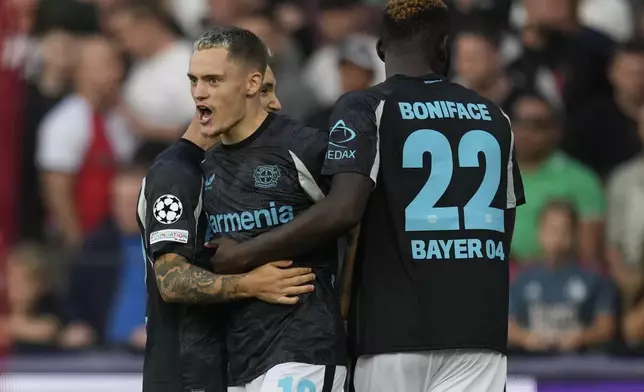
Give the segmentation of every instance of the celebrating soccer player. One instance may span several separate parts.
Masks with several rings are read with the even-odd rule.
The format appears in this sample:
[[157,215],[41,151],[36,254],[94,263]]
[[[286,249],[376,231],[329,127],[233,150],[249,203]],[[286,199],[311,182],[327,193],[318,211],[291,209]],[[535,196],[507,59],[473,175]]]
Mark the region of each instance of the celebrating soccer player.
[[[203,199],[209,226],[215,236],[227,238],[231,241],[244,241],[289,221],[324,197],[325,184],[319,179],[328,140],[328,132],[306,127],[290,119],[265,111],[262,106],[260,88],[267,61],[266,46],[250,31],[234,27],[219,27],[206,32],[196,43],[190,70],[194,98],[200,111],[199,122],[203,134],[209,137],[219,136],[222,141],[207,152],[202,168],[206,183]],[[314,293],[300,296],[300,302],[294,307],[277,306],[254,300],[236,302],[229,306],[227,340],[232,391],[253,392],[342,391],[346,373],[346,358],[344,332],[334,283],[337,266],[338,250],[334,240],[310,252],[295,255],[293,265],[312,268],[316,276]],[[218,265],[221,271],[244,271],[254,267],[233,261]]]
[[[368,90],[344,95],[333,110],[328,149],[322,173],[333,177],[329,195],[291,222],[239,245],[220,240],[214,263],[235,259],[249,265],[305,252],[361,223],[356,260],[350,326],[353,353],[358,357],[354,382],[357,392],[421,391],[443,392],[502,392],[506,379],[506,353],[508,316],[508,258],[515,220],[515,208],[525,202],[520,173],[514,155],[513,136],[508,118],[497,106],[472,91],[444,79],[449,67],[449,12],[441,0],[389,0],[384,12],[384,29],[377,50],[386,67],[387,81]],[[251,222],[250,217],[239,222]]]
[[[311,292],[315,288],[308,284],[314,277],[309,268],[284,269],[290,262],[271,263],[242,275],[216,275],[212,273],[207,253],[203,248],[207,226],[205,216],[201,215],[203,189],[211,189],[213,178],[202,180],[200,166],[205,150],[214,144],[214,140],[202,137],[195,120],[182,139],[170,147],[159,156],[149,171],[143,183],[138,205],[139,226],[144,240],[146,259],[146,282],[148,293],[147,320],[147,343],[144,370],[143,392],[162,392],[193,391],[224,392],[227,387],[227,361],[224,336],[225,326],[222,309],[215,306],[198,305],[254,297],[269,302],[281,304],[294,304],[298,302],[297,295]],[[193,92],[203,89],[203,84],[211,85],[209,80],[193,83]],[[273,93],[265,102],[279,103]]]

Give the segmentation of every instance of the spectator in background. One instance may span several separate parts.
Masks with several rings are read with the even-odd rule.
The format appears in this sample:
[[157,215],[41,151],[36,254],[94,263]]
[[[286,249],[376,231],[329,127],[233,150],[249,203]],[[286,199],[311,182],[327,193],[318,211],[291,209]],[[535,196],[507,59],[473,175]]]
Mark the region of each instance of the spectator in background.
[[515,100],[524,92],[524,88],[505,71],[499,48],[499,37],[493,33],[484,31],[484,28],[476,29],[476,28],[461,31],[456,38],[454,44],[455,67],[457,74],[456,82],[474,90],[479,94],[491,100],[506,112],[510,111]]
[[300,119],[318,105],[314,95],[302,81],[301,70],[303,63],[303,56],[300,50],[276,22],[270,13],[255,13],[244,16],[235,21],[234,25],[251,31],[264,41],[273,54],[270,64],[276,78],[280,83],[280,100],[282,104],[282,114],[295,118]]
[[[361,90],[370,87],[373,83],[375,66],[374,61],[371,55],[372,48],[370,40],[366,40],[360,36],[350,36],[339,45],[339,60],[337,66],[339,70],[341,88],[342,94],[352,91]],[[326,129],[334,125],[328,123],[334,106],[329,106],[310,115],[306,121],[307,125],[317,128]]]
[[71,89],[72,73],[76,64],[76,40],[79,36],[95,33],[98,28],[96,9],[90,4],[69,0],[39,1],[36,11],[34,31],[38,45],[38,59],[37,72],[27,81],[22,130],[22,170],[20,222],[20,235],[22,239],[39,240],[44,238],[45,215],[37,168],[35,162],[38,129],[44,117]]
[[56,348],[58,335],[61,327],[61,310],[56,297],[53,292],[51,267],[52,263],[45,250],[33,243],[23,243],[11,251],[9,255],[7,274],[9,306],[10,311],[9,320],[10,332],[13,343],[13,351],[19,353],[49,350]]
[[111,204],[112,218],[107,220],[96,230],[86,238],[81,249],[72,261],[67,309],[70,313],[69,318],[72,321],[62,335],[61,340],[66,348],[83,348],[95,343],[117,346],[128,346],[138,349],[145,348],[145,331],[144,327],[146,292],[143,284],[145,273],[145,261],[141,255],[141,240],[136,218],[137,199],[143,178],[157,151],[146,146],[134,159],[135,163],[122,168],[116,176],[113,183]]
[[82,234],[95,228],[109,213],[109,194],[110,184],[117,162],[127,161],[131,156],[136,143],[124,120],[113,108],[117,101],[123,66],[117,50],[109,40],[99,37],[92,37],[84,40],[78,47],[78,63],[75,74],[75,93],[58,104],[46,117],[41,125],[37,150],[37,160],[43,183],[43,196],[49,213],[65,244],[72,247],[82,240]]
[[622,334],[627,345],[633,350],[639,353],[644,353],[644,284],[642,284],[636,295],[630,305],[626,309],[622,322]]
[[510,288],[509,344],[529,352],[562,351],[572,351],[604,345],[612,341],[615,331],[615,319],[616,297],[611,285],[600,276],[579,266],[574,255],[575,232],[578,225],[575,211],[570,203],[553,201],[544,206],[539,223],[539,240],[543,249],[543,263],[520,273]]
[[595,174],[575,160],[557,150],[557,143],[560,137],[560,118],[546,100],[535,94],[527,94],[517,100],[510,114],[513,126],[517,158],[521,168],[525,191],[529,203],[517,210],[516,224],[512,246],[513,256],[522,263],[538,260],[542,254],[539,244],[537,228],[541,211],[550,201],[563,199],[571,202],[580,215],[579,227],[576,231],[580,259],[585,262],[597,262],[602,259],[603,225],[605,203],[601,183]]
[[558,89],[563,98],[564,106],[568,114],[573,112],[590,99],[598,95],[607,93],[611,90],[606,75],[606,70],[614,44],[610,38],[581,24],[578,17],[578,0],[524,0],[526,20],[522,35],[524,50],[520,59],[512,65],[513,69],[521,72],[526,76],[527,86],[535,86],[540,69],[545,66],[553,72]]
[[134,62],[124,86],[124,103],[121,108],[133,131],[147,140],[171,142],[179,138],[191,121],[195,112],[195,105],[190,95],[189,82],[186,76],[190,57],[192,53],[192,44],[177,37],[177,28],[170,15],[165,13],[159,5],[149,1],[136,0],[125,3],[116,9],[109,19],[109,30],[116,36],[126,50],[133,57]]
[[636,156],[642,150],[642,143],[638,135],[636,123],[639,109],[644,105],[644,41],[629,42],[617,50],[614,57],[608,73],[613,87],[613,93],[595,99],[584,106],[570,117],[563,144],[565,150],[605,178],[620,164]]
[[[607,260],[613,278],[620,288],[623,300],[627,303],[631,302],[638,289],[643,284],[644,261],[642,257],[644,253],[644,157],[641,153],[616,169],[609,179],[607,189],[608,212],[607,217]],[[639,113],[638,132],[641,140],[644,141],[644,106],[640,106]]]

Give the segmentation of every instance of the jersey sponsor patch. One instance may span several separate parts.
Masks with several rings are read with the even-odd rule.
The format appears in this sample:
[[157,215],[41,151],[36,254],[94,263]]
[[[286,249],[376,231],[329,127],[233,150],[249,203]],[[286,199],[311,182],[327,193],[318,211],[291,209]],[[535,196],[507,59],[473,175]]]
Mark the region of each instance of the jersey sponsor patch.
[[153,215],[157,221],[163,224],[170,224],[174,223],[179,220],[182,214],[182,203],[175,195],[167,194],[160,197],[155,201],[153,209]]
[[153,232],[150,235],[150,245],[160,242],[166,241],[171,242],[175,242],[187,244],[188,240],[189,234],[187,230],[179,230],[167,229]]

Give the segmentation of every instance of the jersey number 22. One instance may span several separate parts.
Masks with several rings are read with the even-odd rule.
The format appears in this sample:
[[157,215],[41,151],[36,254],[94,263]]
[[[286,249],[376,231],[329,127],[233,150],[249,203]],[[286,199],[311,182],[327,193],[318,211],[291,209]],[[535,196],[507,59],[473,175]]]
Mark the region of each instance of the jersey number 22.
[[[423,157],[425,152],[431,153],[431,173],[425,184],[416,197],[410,202],[405,211],[405,231],[425,231],[460,230],[459,207],[436,207],[435,205],[448,188],[454,171],[453,154],[449,141],[441,132],[428,129],[420,129],[411,133],[404,143],[402,168],[423,168]],[[478,153],[483,152],[486,162],[486,169],[482,182],[477,191],[463,208],[465,230],[489,230],[504,232],[504,210],[489,206],[499,189],[501,178],[501,148],[496,138],[488,132],[480,130],[473,130],[464,134],[458,145],[458,163],[460,167],[479,167]]]

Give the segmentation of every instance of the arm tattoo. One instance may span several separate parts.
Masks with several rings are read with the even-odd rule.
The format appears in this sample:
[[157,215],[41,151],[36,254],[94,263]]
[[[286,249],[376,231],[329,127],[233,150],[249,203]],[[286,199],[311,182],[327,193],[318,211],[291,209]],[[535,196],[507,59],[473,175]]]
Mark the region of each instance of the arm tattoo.
[[184,257],[176,254],[165,254],[156,260],[154,267],[156,279],[159,291],[166,302],[206,303],[223,302],[243,298],[244,294],[240,291],[240,281],[245,274],[235,275],[218,275],[189,263]]

